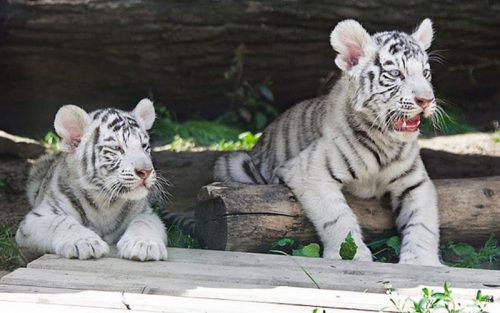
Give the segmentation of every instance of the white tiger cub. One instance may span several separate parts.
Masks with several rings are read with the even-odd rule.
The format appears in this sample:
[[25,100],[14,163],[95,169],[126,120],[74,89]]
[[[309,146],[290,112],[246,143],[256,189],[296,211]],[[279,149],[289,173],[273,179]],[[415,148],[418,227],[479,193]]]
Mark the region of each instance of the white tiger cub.
[[421,161],[417,140],[421,116],[434,118],[440,109],[436,104],[431,81],[429,58],[426,52],[433,38],[432,22],[426,18],[412,34],[395,31],[376,33],[372,36],[355,20],[340,21],[331,34],[331,45],[338,54],[334,62],[344,73],[328,95],[299,103],[284,113],[265,129],[258,143],[250,153],[235,153],[220,158],[215,165],[215,180],[259,184],[283,182],[289,186],[301,203],[317,231],[324,246],[323,257],[339,259],[339,247],[350,231],[359,248],[355,260],[372,261],[371,252],[363,242],[361,230],[356,218],[342,194],[342,189],[364,198],[376,197],[390,199],[397,228],[402,236],[400,262],[427,265],[440,265],[438,249],[439,241],[439,223],[436,191]]
[[151,209],[147,197],[157,180],[150,154],[149,137],[147,132],[152,126],[155,119],[155,113],[152,101],[143,98],[131,113],[111,108],[98,110],[88,114],[78,106],[66,105],[60,108],[56,115],[54,124],[56,132],[61,138],[61,152],[43,156],[33,165],[28,180],[27,191],[29,200],[33,208],[22,221],[16,235],[16,240],[22,254],[28,261],[44,253],[53,253],[69,258],[89,259],[102,257],[109,252],[109,245],[116,244],[120,258],[140,260],[167,260],[166,237],[164,226]]

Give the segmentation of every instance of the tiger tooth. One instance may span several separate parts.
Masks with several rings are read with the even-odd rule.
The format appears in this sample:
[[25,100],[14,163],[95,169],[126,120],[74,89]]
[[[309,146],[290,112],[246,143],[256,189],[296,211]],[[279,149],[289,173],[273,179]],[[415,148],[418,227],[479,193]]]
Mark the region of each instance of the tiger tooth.
[[405,128],[407,126],[406,121],[405,119],[403,122],[403,128]]

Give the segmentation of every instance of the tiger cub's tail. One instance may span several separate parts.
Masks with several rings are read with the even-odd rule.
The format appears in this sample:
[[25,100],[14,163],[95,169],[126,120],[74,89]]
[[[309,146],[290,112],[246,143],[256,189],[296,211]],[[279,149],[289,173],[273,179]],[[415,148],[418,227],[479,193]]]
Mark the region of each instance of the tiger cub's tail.
[[185,235],[189,236],[193,238],[199,239],[198,233],[197,224],[196,220],[192,217],[186,215],[182,215],[178,214],[162,209],[158,209],[156,212],[160,218],[167,227],[173,226],[177,226],[181,231]]
[[214,168],[214,180],[221,182],[236,182],[250,184],[267,184],[266,180],[259,171],[248,154],[244,152],[233,152],[220,157],[216,162]]

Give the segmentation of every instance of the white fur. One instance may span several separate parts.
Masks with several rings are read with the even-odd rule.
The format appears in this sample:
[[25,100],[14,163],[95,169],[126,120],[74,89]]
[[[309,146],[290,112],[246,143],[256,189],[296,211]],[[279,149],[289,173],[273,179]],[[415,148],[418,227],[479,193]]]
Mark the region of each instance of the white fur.
[[433,38],[434,34],[432,22],[429,18],[425,18],[417,28],[412,35],[413,38],[421,45],[424,50],[427,50],[431,45]]
[[[122,133],[129,123],[115,131],[104,125],[100,118],[94,119],[96,113],[88,114],[80,108],[70,105],[62,107],[57,114],[55,121],[56,130],[61,136],[70,153],[66,152],[44,156],[35,163],[31,171],[27,188],[29,200],[33,207],[22,222],[16,234],[16,240],[21,251],[28,260],[44,253],[55,253],[68,258],[99,258],[109,253],[109,245],[117,244],[118,252],[121,257],[136,260],[167,260],[165,228],[158,216],[154,214],[146,198],[157,180],[149,152],[144,146],[148,140],[147,133],[139,128],[150,128],[154,118],[154,108],[149,100],[142,100],[133,112],[113,111],[118,113],[107,113],[107,124],[115,120],[123,122],[135,115],[140,126],[129,132],[125,142]],[[144,181],[134,172],[138,169],[150,170],[151,174]],[[105,166],[109,166],[119,159],[119,169],[107,170]],[[117,193],[116,184],[128,188],[127,192]],[[94,145],[95,133],[100,135],[98,142]],[[110,149],[115,149],[115,153],[109,153]],[[91,162],[96,162],[96,170]]]
[[133,111],[133,113],[139,123],[145,130],[150,130],[153,125],[154,121],[156,117],[155,113],[154,106],[151,100],[144,98],[138,103],[136,107]]
[[79,143],[86,127],[90,121],[88,114],[82,109],[74,105],[66,105],[61,107],[56,114],[54,125],[56,132],[61,138],[60,147],[61,150],[69,152],[74,150]]
[[[324,247],[324,257],[338,259],[340,246],[350,231],[359,249],[354,260],[371,261],[371,253],[364,243],[360,227],[355,216],[347,204],[343,192],[348,192],[362,198],[390,197],[397,227],[402,236],[400,263],[405,263],[440,266],[439,257],[439,224],[436,192],[420,159],[417,141],[418,129],[413,130],[398,125],[414,119],[421,113],[426,117],[437,110],[431,81],[429,60],[424,48],[428,48],[432,39],[432,26],[429,20],[425,20],[413,35],[395,31],[376,33],[371,37],[357,21],[348,20],[338,23],[331,35],[331,45],[339,54],[336,59],[336,65],[344,72],[328,95],[302,102],[291,108],[265,129],[257,145],[247,154],[240,152],[219,158],[214,171],[214,179],[221,181],[234,181],[246,183],[276,183],[281,179],[294,193],[315,227]],[[427,99],[430,105],[424,108],[417,99]]]
[[338,52],[338,54],[335,60],[336,65],[343,71],[349,71],[354,67],[360,63],[363,58],[370,58],[374,50],[374,43],[368,32],[355,20],[345,20],[338,23],[330,35],[330,43],[334,50]]

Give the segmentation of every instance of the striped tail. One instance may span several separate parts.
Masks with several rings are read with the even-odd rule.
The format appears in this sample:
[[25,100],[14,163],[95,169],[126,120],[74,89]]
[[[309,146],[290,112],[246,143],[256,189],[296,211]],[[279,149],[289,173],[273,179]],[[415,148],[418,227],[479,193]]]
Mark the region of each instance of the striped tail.
[[167,227],[175,225],[181,230],[184,235],[190,236],[193,238],[199,239],[196,220],[192,217],[181,215],[167,211],[163,209],[158,209],[157,213],[160,218]]
[[244,152],[233,152],[220,157],[216,162],[214,168],[214,180],[222,182],[236,182],[250,184],[267,184],[267,180],[263,177],[248,154]]

